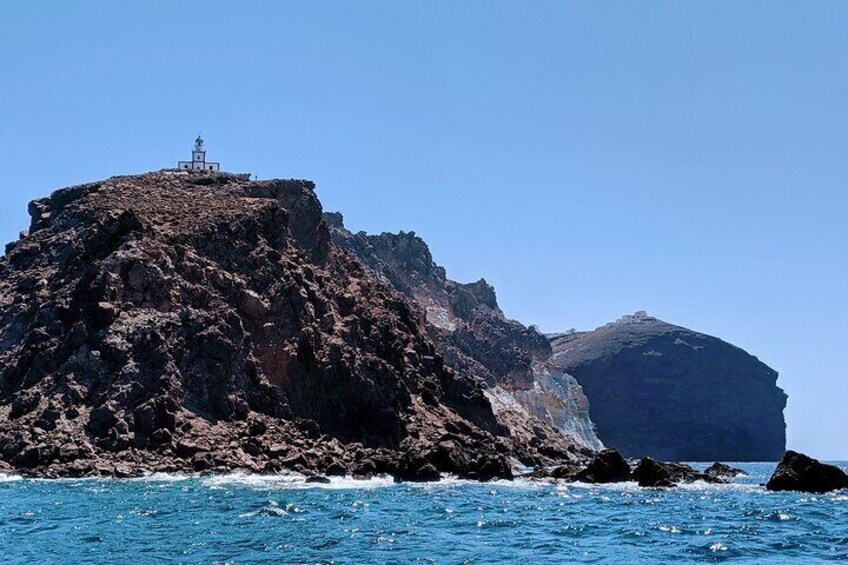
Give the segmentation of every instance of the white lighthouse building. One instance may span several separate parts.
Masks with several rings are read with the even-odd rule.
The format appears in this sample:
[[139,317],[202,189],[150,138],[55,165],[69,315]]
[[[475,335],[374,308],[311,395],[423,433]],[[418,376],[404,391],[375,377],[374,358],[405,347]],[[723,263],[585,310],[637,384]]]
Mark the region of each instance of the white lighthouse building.
[[192,154],[192,161],[178,161],[178,170],[199,171],[207,171],[218,172],[220,166],[218,162],[207,162],[205,157],[206,153],[204,145],[204,141],[200,135],[196,138]]

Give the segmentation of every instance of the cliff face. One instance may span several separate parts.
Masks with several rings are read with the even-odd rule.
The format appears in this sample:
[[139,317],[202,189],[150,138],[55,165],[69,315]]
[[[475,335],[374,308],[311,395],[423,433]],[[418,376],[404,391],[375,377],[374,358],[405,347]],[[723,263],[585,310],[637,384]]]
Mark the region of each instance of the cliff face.
[[592,418],[603,441],[629,457],[651,456],[669,460],[771,461],[780,459],[785,449],[785,426],[783,414],[787,395],[776,385],[777,373],[752,355],[719,339],[666,323],[639,312],[593,331],[573,333],[552,338],[555,362],[578,379],[589,400]]
[[355,254],[375,280],[384,281],[415,302],[428,322],[428,331],[448,364],[460,373],[472,375],[484,383],[489,398],[502,409],[509,406],[532,415],[570,437],[583,446],[593,449],[602,447],[589,417],[589,406],[580,386],[574,378],[550,362],[552,350],[548,340],[536,330],[506,318],[498,306],[494,289],[484,279],[468,284],[458,283],[447,278],[444,269],[435,263],[425,242],[413,233],[369,235],[363,232],[353,234],[343,227],[341,214],[325,214],[335,242]]
[[[62,190],[29,206],[33,218],[29,236],[9,246],[0,263],[0,459],[18,470],[41,475],[134,474],[149,470],[244,469],[254,471],[294,470],[355,473],[388,472],[410,478],[431,478],[439,471],[481,478],[510,475],[510,457],[531,465],[576,456],[572,443],[548,434],[529,419],[499,418],[473,375],[447,366],[416,308],[401,294],[377,280],[345,250],[333,243],[312,183],[305,181],[252,181],[228,174],[162,172],[110,180]],[[474,298],[474,288],[456,290]]]

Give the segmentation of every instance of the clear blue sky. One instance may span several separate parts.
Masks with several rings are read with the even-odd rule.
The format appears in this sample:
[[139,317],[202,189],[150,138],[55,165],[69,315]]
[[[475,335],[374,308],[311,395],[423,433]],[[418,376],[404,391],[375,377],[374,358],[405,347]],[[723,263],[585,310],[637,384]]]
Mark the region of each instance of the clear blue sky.
[[465,282],[483,276],[494,284],[506,315],[549,331],[592,328],[637,309],[718,336],[749,350],[781,373],[779,383],[789,393],[789,445],[818,457],[848,459],[848,246],[848,143],[848,2],[714,2],[382,2],[1,2],[0,10],[0,239],[11,240],[27,226],[26,203],[61,186],[166,167],[188,157],[192,139],[202,131],[212,160],[220,160],[226,170],[252,172],[262,177],[303,177],[315,180],[325,209],[342,211],[351,230],[413,230],[425,238],[451,277]]

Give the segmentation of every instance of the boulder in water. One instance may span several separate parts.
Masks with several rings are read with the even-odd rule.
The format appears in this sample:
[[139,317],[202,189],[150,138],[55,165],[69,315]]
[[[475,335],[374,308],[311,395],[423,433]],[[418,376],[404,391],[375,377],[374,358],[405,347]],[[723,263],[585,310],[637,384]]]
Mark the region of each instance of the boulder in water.
[[670,487],[682,482],[692,482],[699,479],[705,479],[705,475],[698,473],[690,466],[682,463],[657,461],[650,457],[643,457],[633,471],[632,475],[642,487]]
[[649,457],[643,457],[633,472],[633,476],[641,487],[671,487],[676,485],[669,470],[659,462]]
[[767,490],[778,491],[798,491],[814,493],[823,493],[841,489],[848,488],[848,475],[838,467],[822,463],[806,455],[789,450],[785,454],[766,486]]
[[631,473],[630,466],[624,458],[616,449],[608,448],[597,453],[588,467],[578,473],[574,476],[574,480],[591,483],[604,483],[625,482],[631,480]]
[[723,463],[715,462],[704,471],[704,477],[707,482],[722,483],[726,483],[732,478],[741,475],[748,475],[745,471],[741,469],[735,468]]

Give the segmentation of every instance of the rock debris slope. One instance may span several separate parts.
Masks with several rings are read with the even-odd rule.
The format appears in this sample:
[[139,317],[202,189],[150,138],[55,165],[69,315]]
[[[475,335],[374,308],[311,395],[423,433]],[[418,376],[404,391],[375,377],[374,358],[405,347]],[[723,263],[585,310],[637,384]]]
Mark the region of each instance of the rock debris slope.
[[[433,341],[433,329],[397,285],[378,281],[346,249],[333,242],[311,181],[249,181],[244,175],[162,172],[107,180],[61,190],[31,205],[30,235],[10,245],[0,263],[0,460],[18,471],[42,476],[131,475],[148,471],[243,470],[265,472],[287,469],[332,473],[391,473],[406,479],[433,479],[442,471],[477,478],[508,477],[515,462],[531,465],[579,458],[581,451],[568,437],[516,410],[496,413],[476,378],[527,385],[535,358],[545,356],[549,345],[535,333],[505,322],[480,329],[511,335],[527,347],[527,354],[493,346],[489,367],[462,352],[488,343],[467,326],[442,348]],[[496,310],[490,286],[454,285],[449,315],[473,316],[478,303]]]

